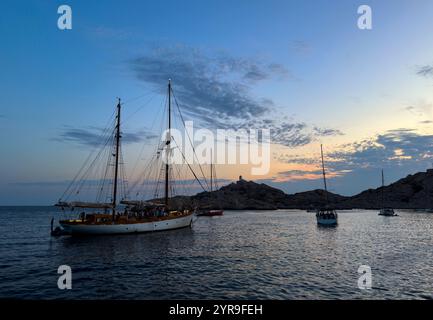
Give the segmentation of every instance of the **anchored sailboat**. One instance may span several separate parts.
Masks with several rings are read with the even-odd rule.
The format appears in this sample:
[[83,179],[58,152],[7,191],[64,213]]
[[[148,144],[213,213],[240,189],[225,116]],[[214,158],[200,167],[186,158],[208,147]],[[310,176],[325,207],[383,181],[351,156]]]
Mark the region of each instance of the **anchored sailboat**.
[[338,215],[335,209],[330,208],[329,203],[329,198],[327,188],[325,169],[323,152],[323,148],[321,144],[321,151],[322,169],[324,185],[326,198],[326,207],[321,209],[317,210],[316,217],[318,225],[327,226],[334,226],[338,224]]
[[[210,196],[213,197],[213,191],[218,189],[218,186],[216,180],[216,172],[215,167],[213,163],[213,154],[211,150],[211,154],[210,175]],[[202,208],[197,215],[198,216],[221,216],[223,215],[223,211],[221,208],[217,209],[210,209]]]
[[379,215],[386,216],[395,216],[397,215],[394,210],[393,208],[384,206],[384,191],[385,187],[384,180],[384,172],[382,168],[382,182],[381,199],[382,207],[380,210]]
[[[64,201],[60,199],[56,206],[63,208],[78,208],[91,211],[82,211],[78,219],[68,219],[59,221],[64,233],[73,235],[80,234],[121,234],[156,231],[176,229],[191,226],[193,219],[194,210],[171,206],[169,202],[170,180],[170,157],[172,137],[171,132],[171,81],[168,85],[168,127],[165,145],[167,159],[163,168],[165,172],[165,191],[164,202],[154,201],[127,200],[125,194],[122,200],[118,202],[119,194],[119,187],[125,192],[124,170],[122,166],[121,143],[121,105],[120,98],[117,107],[114,130],[108,136],[106,145],[113,141],[112,152],[108,152],[108,159],[103,178],[99,183],[98,199],[101,200],[103,191],[109,188],[106,177],[113,166],[114,168],[111,181],[112,188],[111,201],[86,202],[82,201]],[[101,151],[91,164],[101,157]],[[78,185],[83,186],[82,182],[78,180]],[[92,169],[86,168],[86,173]],[[80,194],[77,190],[74,194]],[[119,205],[123,205],[122,211]]]

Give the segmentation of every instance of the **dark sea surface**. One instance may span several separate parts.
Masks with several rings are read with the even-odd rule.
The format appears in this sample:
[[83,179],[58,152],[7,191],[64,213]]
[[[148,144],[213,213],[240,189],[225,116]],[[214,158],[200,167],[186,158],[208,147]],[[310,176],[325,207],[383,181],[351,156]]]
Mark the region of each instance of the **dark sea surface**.
[[[223,217],[199,217],[191,228],[157,233],[111,236],[51,238],[49,233],[51,217],[62,218],[57,209],[49,207],[0,207],[0,298],[41,299],[360,299],[433,299],[433,214],[398,211],[399,217],[379,217],[376,211],[339,211],[339,226],[335,228],[321,228],[316,225],[314,213],[292,210],[266,211],[226,211]],[[59,290],[57,286],[59,265],[69,265],[72,269],[72,290]],[[372,290],[358,289],[359,265],[370,265],[372,272]]]

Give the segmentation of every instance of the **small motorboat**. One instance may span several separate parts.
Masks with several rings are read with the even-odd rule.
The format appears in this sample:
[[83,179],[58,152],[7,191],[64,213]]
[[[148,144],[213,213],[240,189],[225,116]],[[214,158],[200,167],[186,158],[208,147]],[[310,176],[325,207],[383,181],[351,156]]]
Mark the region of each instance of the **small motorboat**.
[[338,223],[338,215],[336,211],[337,210],[327,208],[325,209],[321,209],[317,211],[316,216],[318,225],[325,226],[336,226]]
[[397,215],[394,210],[395,209],[389,208],[382,208],[379,213],[379,215],[384,216],[397,216]]

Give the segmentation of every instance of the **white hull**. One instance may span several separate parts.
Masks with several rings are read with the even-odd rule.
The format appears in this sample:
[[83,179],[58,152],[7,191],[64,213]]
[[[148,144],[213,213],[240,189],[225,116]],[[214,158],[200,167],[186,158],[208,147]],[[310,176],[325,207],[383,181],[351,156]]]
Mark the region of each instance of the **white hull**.
[[158,221],[138,223],[122,224],[68,224],[61,221],[60,224],[64,230],[69,234],[93,235],[116,234],[123,234],[138,233],[160,231],[176,229],[187,227],[192,224],[193,214],[182,217]]

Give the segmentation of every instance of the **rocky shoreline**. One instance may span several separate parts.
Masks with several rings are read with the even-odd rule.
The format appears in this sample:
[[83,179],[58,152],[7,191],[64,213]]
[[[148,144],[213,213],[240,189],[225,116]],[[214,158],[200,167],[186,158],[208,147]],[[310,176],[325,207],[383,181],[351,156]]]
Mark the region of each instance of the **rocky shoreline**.
[[[222,187],[218,190],[212,192],[202,192],[192,196],[179,196],[171,199],[173,204],[182,204],[214,209],[237,210],[265,210],[288,209],[312,209],[325,206],[326,202],[325,191],[320,189],[292,194],[287,194],[281,190],[262,183],[261,184],[251,181],[245,181],[241,177],[238,181]],[[422,209],[433,208],[433,169],[426,172],[420,172],[406,177],[384,187],[384,206],[399,209]],[[374,189],[369,189],[350,197],[342,196],[328,191],[328,196],[331,206],[337,209],[377,209],[382,207],[382,187]]]

